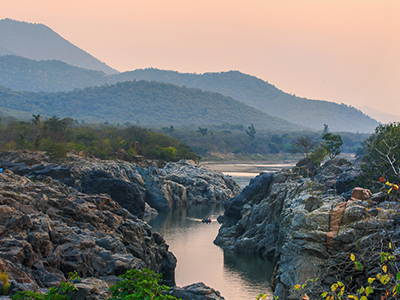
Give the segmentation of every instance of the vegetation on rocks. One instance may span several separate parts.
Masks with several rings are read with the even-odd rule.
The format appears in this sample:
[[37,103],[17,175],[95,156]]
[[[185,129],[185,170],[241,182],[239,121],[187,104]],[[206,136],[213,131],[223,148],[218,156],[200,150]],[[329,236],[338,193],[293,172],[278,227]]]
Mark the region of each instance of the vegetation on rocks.
[[[131,300],[135,299],[142,300],[180,300],[175,297],[164,293],[169,290],[169,287],[160,284],[161,275],[154,272],[148,269],[139,270],[135,269],[131,269],[124,274],[119,276],[120,280],[116,282],[116,284],[110,286],[110,290],[112,297],[108,300]],[[68,281],[62,281],[58,286],[50,288],[48,292],[43,293],[28,291],[20,291],[12,298],[13,300],[26,299],[49,300],[73,300],[70,291],[74,291],[78,290],[74,283],[78,283],[82,279],[74,272],[70,272],[70,277]]]
[[[398,299],[400,292],[400,281],[399,252],[400,238],[399,213],[400,207],[398,195],[400,169],[397,161],[400,157],[398,152],[399,142],[399,123],[377,126],[376,133],[365,141],[364,157],[361,163],[362,172],[355,173],[347,168],[348,175],[340,174],[339,169],[332,169],[327,173],[329,166],[323,166],[313,178],[326,187],[336,181],[333,187],[340,196],[331,193],[330,199],[323,196],[324,189],[321,185],[320,195],[307,191],[312,196],[305,201],[305,211],[295,204],[303,197],[300,195],[291,195],[292,200],[289,213],[294,217],[290,220],[297,224],[288,226],[292,231],[277,244],[279,252],[274,255],[277,265],[276,275],[273,280],[275,287],[275,298],[284,299],[322,299],[326,300],[347,299],[363,300],[372,299]],[[241,238],[235,242],[229,238],[228,226],[220,232],[218,243],[228,244],[235,243],[235,247],[240,247]],[[296,255],[311,260],[312,264],[299,261],[283,248],[296,247]],[[361,182],[377,192],[371,195],[370,190],[359,188],[352,189],[352,195],[342,192]],[[331,206],[328,226],[324,228],[322,213],[326,204]],[[237,225],[245,226],[246,222],[252,221],[254,210],[244,218],[238,220]],[[252,199],[261,197],[249,195],[244,203],[251,204]],[[280,199],[281,189],[276,196],[270,194],[271,199]],[[287,269],[287,260],[292,260],[291,266],[296,270]],[[330,230],[323,239],[322,230]],[[297,282],[288,280],[288,273],[292,279],[297,277]],[[320,221],[315,228],[313,223],[317,218]],[[265,299],[266,295],[261,294],[256,299]],[[277,204],[270,202],[272,206],[275,210]],[[283,254],[286,261],[279,261]],[[281,214],[287,219],[287,211]],[[308,241],[304,246],[300,243],[304,240]],[[245,233],[248,245],[249,234]],[[262,209],[258,203],[257,210]],[[292,212],[298,208],[297,214]],[[291,193],[289,188],[285,193]],[[281,289],[286,285],[287,290]],[[287,179],[284,184],[288,184]]]
[[360,154],[364,154],[362,159],[364,163],[362,167],[364,175],[359,180],[360,185],[368,186],[371,190],[376,191],[381,190],[385,187],[379,181],[380,177],[385,178],[388,182],[398,183],[400,179],[400,123],[392,123],[384,125],[380,125],[376,128],[375,133],[365,140],[363,150]]

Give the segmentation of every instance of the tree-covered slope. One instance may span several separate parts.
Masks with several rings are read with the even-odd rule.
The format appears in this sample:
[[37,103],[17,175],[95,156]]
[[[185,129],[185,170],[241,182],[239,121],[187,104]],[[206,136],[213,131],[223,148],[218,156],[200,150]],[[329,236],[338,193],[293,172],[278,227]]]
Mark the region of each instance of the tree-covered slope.
[[271,116],[231,98],[212,92],[204,92],[198,89],[179,87],[175,85],[155,82],[139,81],[132,81],[115,84],[76,90],[68,92],[45,93],[19,92],[4,88],[0,88],[0,107],[49,116],[55,115],[59,117],[69,117],[87,122],[103,122],[107,121],[115,123],[131,122],[136,124],[164,126],[193,124],[194,125],[216,125],[224,123],[249,125],[253,123],[256,128],[262,128],[272,130],[278,130],[297,131],[305,128]]
[[274,86],[258,78],[235,71],[217,73],[189,74],[153,69],[138,70],[106,76],[103,72],[90,71],[82,68],[75,67],[56,61],[33,61],[25,58],[8,55],[9,56],[0,56],[0,85],[16,90],[54,92],[99,85],[134,80],[142,80],[163,82],[177,85],[197,88],[206,91],[217,92],[233,98],[273,116],[284,119],[292,123],[319,130],[327,123],[332,131],[365,132],[373,132],[379,123],[355,108],[347,105],[324,101],[301,98],[285,93]]
[[77,88],[82,88],[107,83],[107,76],[104,72],[91,70],[73,66],[57,60],[48,60],[38,61],[29,59],[19,56],[10,55],[0,56],[0,85],[11,89],[23,91],[47,92],[56,91],[68,91]]
[[36,60],[59,60],[72,65],[94,70],[99,70],[109,74],[118,72],[107,65],[63,38],[51,29],[43,24],[35,24],[8,19],[4,19],[0,21],[0,55],[13,54]]
[[273,85],[256,77],[245,74],[235,71],[216,73],[192,74],[154,69],[141,69],[133,71],[121,73],[110,76],[114,81],[139,80],[152,80],[187,86],[220,93],[231,97],[271,115],[288,120],[290,122],[316,129],[322,129],[324,124],[328,124],[332,131],[369,132],[373,132],[378,124],[377,121],[364,114],[359,110],[353,107],[343,104],[338,104],[333,102],[317,100],[311,100],[294,96],[286,93],[278,89]]

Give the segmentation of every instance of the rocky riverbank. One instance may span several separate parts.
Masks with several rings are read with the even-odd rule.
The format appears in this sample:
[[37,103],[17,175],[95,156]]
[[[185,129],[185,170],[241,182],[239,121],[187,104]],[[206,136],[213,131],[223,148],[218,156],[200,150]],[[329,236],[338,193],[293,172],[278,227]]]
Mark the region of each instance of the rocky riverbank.
[[[224,248],[240,252],[253,253],[273,258],[276,264],[272,280],[274,293],[280,299],[299,299],[299,292],[294,291],[294,286],[319,277],[318,286],[307,291],[309,296],[319,296],[322,291],[329,291],[330,285],[339,280],[346,282],[357,279],[360,284],[365,284],[369,276],[375,275],[380,266],[373,263],[372,259],[380,260],[380,252],[388,248],[389,240],[394,245],[400,241],[400,205],[396,202],[390,201],[386,193],[379,193],[371,196],[368,190],[360,188],[352,189],[361,170],[359,164],[349,164],[342,160],[328,162],[309,178],[303,178],[299,169],[288,169],[276,173],[260,174],[237,196],[226,202],[224,214],[217,219],[222,223],[219,233],[214,242]],[[350,258],[351,252],[369,267],[360,272],[354,272],[353,263]]]
[[[225,201],[238,193],[239,187],[229,178],[187,162],[169,163],[163,168],[157,168],[153,163],[148,168],[121,161],[104,161],[71,155],[67,160],[59,164],[52,163],[43,153],[23,151],[21,152],[5,152],[0,155],[0,162],[3,170],[0,174],[0,269],[6,271],[11,281],[11,293],[21,290],[42,291],[56,285],[64,280],[68,272],[75,271],[83,278],[80,299],[105,299],[109,297],[108,284],[115,282],[117,276],[132,268],[147,268],[168,276],[173,276],[176,260],[161,235],[153,231],[147,223],[141,220],[146,212],[171,209],[175,206],[196,202]],[[218,293],[210,288],[199,285],[182,289],[175,289],[176,293],[198,295],[188,299],[222,299]]]

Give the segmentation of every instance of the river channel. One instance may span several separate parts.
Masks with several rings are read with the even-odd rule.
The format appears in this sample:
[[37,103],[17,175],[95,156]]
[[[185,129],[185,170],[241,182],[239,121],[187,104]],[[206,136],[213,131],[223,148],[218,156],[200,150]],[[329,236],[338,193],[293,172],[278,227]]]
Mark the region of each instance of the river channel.
[[[201,282],[219,291],[226,300],[239,300],[254,299],[260,293],[270,293],[270,282],[274,266],[271,260],[254,255],[237,254],[231,251],[225,251],[212,243],[217,235],[220,225],[216,220],[219,215],[223,214],[224,209],[222,204],[214,204],[210,205],[193,205],[164,214],[160,214],[155,219],[147,221],[155,231],[161,232],[178,261],[175,276],[175,283],[179,286],[184,286],[192,283]],[[208,168],[231,176],[242,188],[248,184],[250,180],[261,172],[271,172],[293,166],[293,164],[207,164]],[[202,222],[202,218],[211,218],[212,222],[208,224]]]

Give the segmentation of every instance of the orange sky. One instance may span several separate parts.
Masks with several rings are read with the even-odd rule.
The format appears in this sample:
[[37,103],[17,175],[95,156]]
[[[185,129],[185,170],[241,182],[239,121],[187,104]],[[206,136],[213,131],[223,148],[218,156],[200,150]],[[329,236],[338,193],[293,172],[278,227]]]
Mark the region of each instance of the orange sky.
[[150,67],[195,73],[236,70],[262,78],[286,92],[313,99],[323,99],[357,106],[368,105],[378,110],[400,115],[400,0],[191,0],[34,0],[0,0],[0,19],[7,18],[28,22],[45,24],[71,42],[119,71]]

